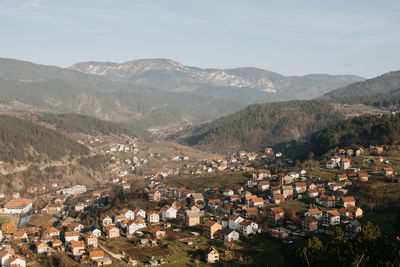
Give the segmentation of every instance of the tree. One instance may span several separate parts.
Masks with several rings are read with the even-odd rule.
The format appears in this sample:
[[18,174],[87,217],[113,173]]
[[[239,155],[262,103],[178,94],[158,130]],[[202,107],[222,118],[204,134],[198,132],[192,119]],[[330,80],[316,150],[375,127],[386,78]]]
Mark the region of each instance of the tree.
[[4,234],[11,234],[15,233],[16,229],[16,226],[14,221],[10,219],[11,220],[8,220],[2,224],[1,229]]

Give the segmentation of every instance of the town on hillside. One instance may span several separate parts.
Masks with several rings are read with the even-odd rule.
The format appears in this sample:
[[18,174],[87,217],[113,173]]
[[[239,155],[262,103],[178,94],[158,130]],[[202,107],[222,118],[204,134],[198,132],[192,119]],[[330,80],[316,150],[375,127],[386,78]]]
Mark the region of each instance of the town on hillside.
[[[400,165],[400,158],[394,147],[384,146],[337,148],[326,155],[322,161],[309,160],[301,164],[270,148],[257,152],[239,151],[228,155],[205,159],[193,159],[189,151],[167,155],[132,139],[117,143],[106,142],[103,137],[90,137],[81,141],[107,156],[105,176],[93,185],[76,184],[66,187],[56,183],[46,188],[31,188],[27,191],[17,191],[0,195],[3,204],[0,210],[1,228],[0,237],[1,241],[0,256],[1,266],[32,266],[43,263],[48,258],[71,266],[79,264],[90,266],[148,266],[184,264],[198,265],[224,262],[257,263],[257,257],[252,250],[261,250],[260,254],[276,253],[272,248],[283,246],[293,248],[312,236],[323,237],[333,236],[338,226],[342,228],[345,236],[351,239],[361,231],[366,221],[374,217],[374,208],[379,204],[361,192],[366,185],[373,184],[379,190],[389,190],[382,185],[390,183],[398,188],[398,169]],[[391,192],[385,192],[388,199]]]

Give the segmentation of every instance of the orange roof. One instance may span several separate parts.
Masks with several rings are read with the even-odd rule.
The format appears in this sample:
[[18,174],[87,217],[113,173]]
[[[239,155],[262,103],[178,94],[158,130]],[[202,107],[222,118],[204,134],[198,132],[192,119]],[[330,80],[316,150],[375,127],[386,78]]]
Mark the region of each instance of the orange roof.
[[209,220],[210,221],[208,221],[203,225],[206,227],[212,227],[213,225],[217,223],[217,222]]
[[281,194],[277,194],[272,196],[274,197],[272,198],[277,199],[284,199],[284,196]]
[[84,247],[84,242],[82,241],[78,241],[72,240],[71,243],[71,247],[73,248]]
[[79,232],[65,232],[65,236],[68,237],[75,236],[79,236],[80,235]]
[[25,207],[32,203],[33,202],[32,199],[13,199],[9,201],[3,206],[6,208],[12,208],[16,207],[18,208]]
[[100,258],[104,257],[104,251],[100,250],[98,251],[90,251],[89,256],[91,258]]
[[322,214],[322,211],[318,210],[320,209],[315,208],[313,209],[309,209],[308,212],[313,215],[320,214]]
[[339,211],[335,210],[331,210],[327,211],[328,214],[332,216],[340,216],[340,215]]
[[356,201],[354,197],[353,196],[350,196],[346,197],[342,197],[342,201],[345,202],[355,202]]
[[271,211],[276,214],[279,213],[284,213],[284,210],[280,207],[273,207],[275,208],[271,208]]

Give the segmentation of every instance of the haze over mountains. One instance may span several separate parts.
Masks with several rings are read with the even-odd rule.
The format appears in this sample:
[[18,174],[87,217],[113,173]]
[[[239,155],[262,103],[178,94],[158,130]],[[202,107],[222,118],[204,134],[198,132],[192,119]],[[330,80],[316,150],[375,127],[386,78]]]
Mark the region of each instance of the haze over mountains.
[[213,151],[231,151],[240,149],[253,150],[268,145],[294,140],[301,140],[307,138],[316,131],[333,124],[340,122],[346,118],[368,113],[375,114],[388,113],[391,108],[396,109],[400,102],[400,71],[394,71],[371,79],[356,83],[331,91],[319,99],[306,101],[294,101],[275,103],[267,103],[260,105],[251,105],[240,111],[208,123],[185,129],[170,136],[182,143]]
[[167,59],[141,59],[121,63],[99,62],[86,62],[75,64],[71,68],[82,72],[99,75],[115,81],[125,82],[138,85],[153,87],[172,92],[190,92],[202,94],[207,93],[215,93],[223,87],[231,87],[230,90],[239,89],[243,92],[252,93],[252,89],[263,92],[270,93],[265,99],[265,101],[272,100],[279,101],[299,99],[311,99],[322,95],[332,90],[365,79],[358,76],[350,75],[338,75],[316,74],[301,76],[285,76],[269,71],[257,68],[249,67],[230,69],[205,69],[183,65],[175,61]]
[[243,68],[226,70],[206,69],[185,66],[171,60],[157,59],[131,61],[123,64],[109,63],[80,63],[66,69],[52,66],[46,66],[18,60],[2,58],[0,62],[0,106],[3,111],[38,111],[62,113],[77,113],[114,121],[138,124],[146,128],[176,127],[182,125],[212,120],[239,110],[250,104],[295,99],[307,99],[317,97],[333,89],[347,85],[353,82],[363,80],[361,77],[353,76],[310,75],[301,77],[287,77],[268,71],[252,68]]

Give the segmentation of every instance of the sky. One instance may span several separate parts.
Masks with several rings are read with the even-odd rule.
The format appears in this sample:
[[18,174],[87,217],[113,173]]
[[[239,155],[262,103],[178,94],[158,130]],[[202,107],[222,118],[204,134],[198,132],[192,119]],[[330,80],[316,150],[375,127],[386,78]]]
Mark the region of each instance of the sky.
[[352,74],[370,78],[391,71],[400,69],[400,0],[279,0],[275,1],[237,0],[70,0],[0,0],[0,57],[12,58],[30,61],[35,63],[67,67],[79,62],[88,61],[98,61],[121,62],[144,58],[169,58],[186,65],[210,68],[258,67],[286,75],[301,75],[315,73],[344,74]]

